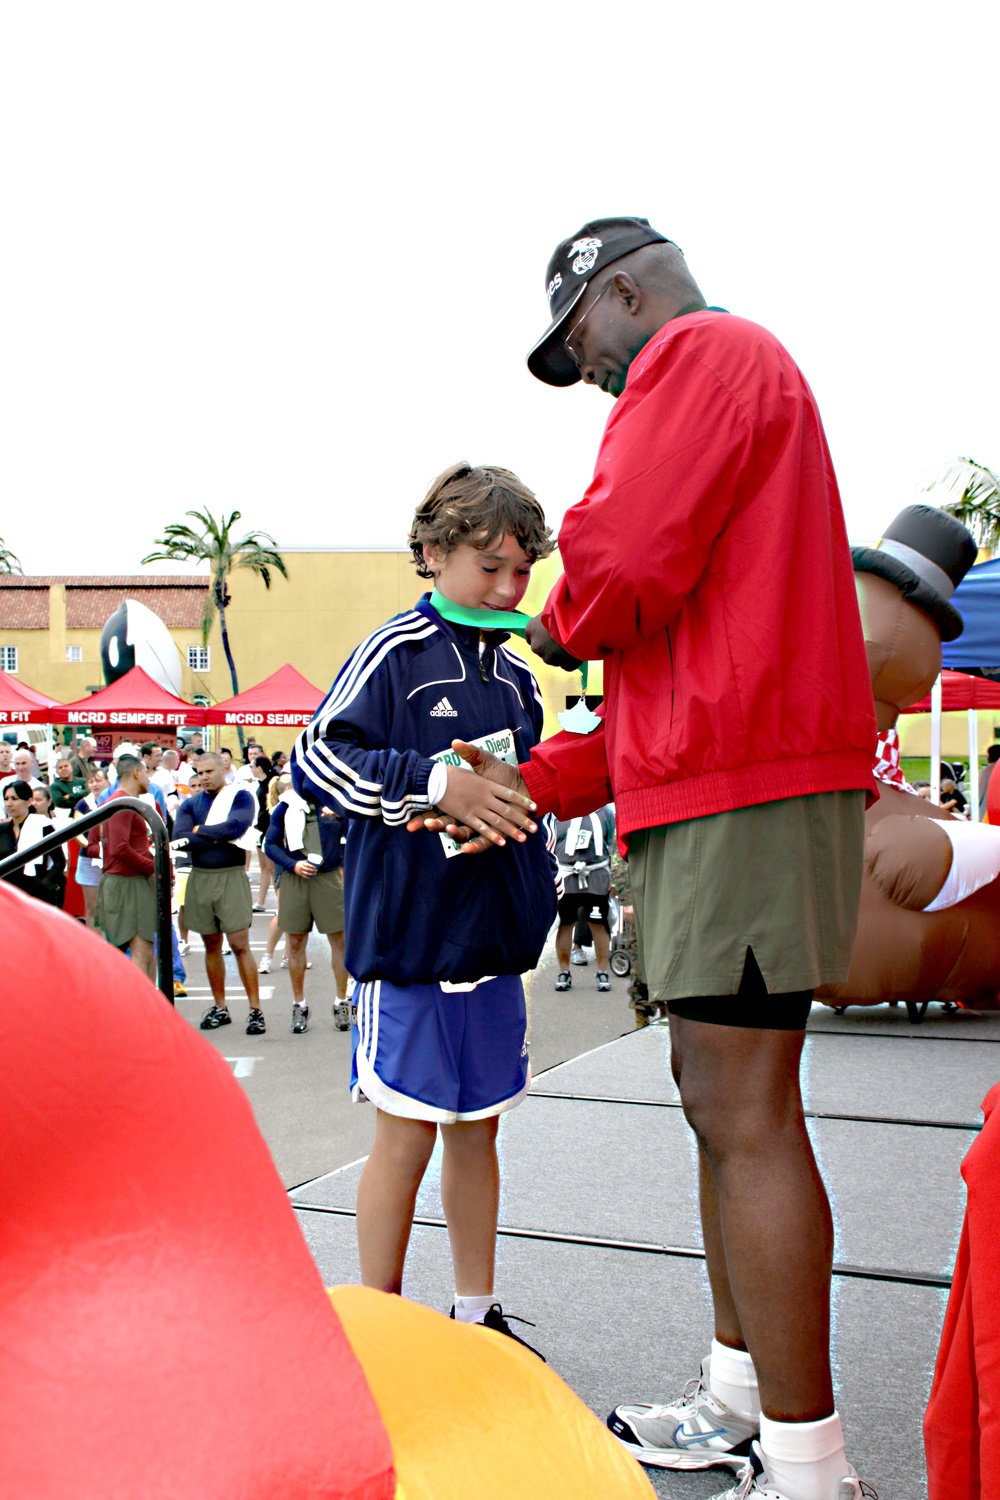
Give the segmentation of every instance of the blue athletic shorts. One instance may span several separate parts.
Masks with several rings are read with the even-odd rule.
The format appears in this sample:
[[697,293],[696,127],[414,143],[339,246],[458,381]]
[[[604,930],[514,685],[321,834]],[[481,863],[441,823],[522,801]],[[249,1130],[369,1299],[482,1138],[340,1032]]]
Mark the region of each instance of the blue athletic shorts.
[[396,986],[382,979],[357,983],[353,997],[356,1014],[351,1090],[355,1102],[364,1096],[388,1114],[446,1124],[494,1116],[518,1104],[531,1083],[526,1040],[526,1007],[520,976],[511,975],[485,979],[472,986],[431,983]]

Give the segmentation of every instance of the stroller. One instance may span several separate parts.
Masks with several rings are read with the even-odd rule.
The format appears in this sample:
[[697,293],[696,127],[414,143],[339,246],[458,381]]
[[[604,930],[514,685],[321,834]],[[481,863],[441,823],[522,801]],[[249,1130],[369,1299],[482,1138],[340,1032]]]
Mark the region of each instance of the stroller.
[[609,917],[611,921],[611,933],[609,965],[612,971],[617,977],[625,977],[630,974],[632,967],[632,951],[634,951],[634,915],[632,907],[621,904],[612,896],[609,903]]

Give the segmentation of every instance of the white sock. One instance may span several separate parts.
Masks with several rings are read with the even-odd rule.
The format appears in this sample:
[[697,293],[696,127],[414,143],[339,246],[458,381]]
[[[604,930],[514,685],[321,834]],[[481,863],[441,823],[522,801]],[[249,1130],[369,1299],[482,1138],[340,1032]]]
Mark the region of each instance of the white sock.
[[475,1296],[461,1296],[456,1292],[454,1300],[455,1320],[464,1323],[482,1323],[488,1309],[497,1300],[494,1294],[490,1294]]
[[737,1416],[748,1422],[757,1422],[760,1418],[760,1405],[756,1372],[749,1352],[726,1346],[713,1338],[710,1361],[709,1383],[711,1394]]
[[761,1415],[760,1448],[767,1480],[788,1500],[837,1500],[841,1480],[854,1473],[846,1458],[839,1414],[835,1412],[831,1417],[817,1421],[797,1423],[773,1421]]

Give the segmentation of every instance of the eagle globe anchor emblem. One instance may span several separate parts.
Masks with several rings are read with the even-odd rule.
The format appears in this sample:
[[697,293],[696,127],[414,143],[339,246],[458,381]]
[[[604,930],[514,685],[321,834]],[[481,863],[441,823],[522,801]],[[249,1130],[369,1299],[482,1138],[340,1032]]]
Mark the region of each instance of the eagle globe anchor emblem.
[[569,249],[568,255],[577,257],[572,262],[572,271],[578,275],[583,275],[591,271],[596,261],[598,252],[602,245],[602,241],[598,238],[583,238],[574,242]]

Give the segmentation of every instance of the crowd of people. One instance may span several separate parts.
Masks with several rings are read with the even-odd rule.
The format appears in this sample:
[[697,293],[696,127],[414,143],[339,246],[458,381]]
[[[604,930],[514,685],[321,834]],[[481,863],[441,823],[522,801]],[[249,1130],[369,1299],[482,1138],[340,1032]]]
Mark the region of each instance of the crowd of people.
[[[294,997],[292,1030],[299,1034],[307,1029],[309,1009],[304,997],[305,949],[313,919],[330,942],[336,993],[334,1020],[339,1029],[349,1028],[348,979],[344,966],[341,821],[324,812],[320,836],[297,812],[302,800],[292,790],[284,750],[269,756],[252,740],[237,764],[228,746],[211,753],[198,732],[185,747],[121,741],[106,761],[97,758],[97,741],[87,736],[50,758],[51,772],[40,766],[30,745],[0,742],[0,788],[5,808],[0,824],[0,859],[27,850],[58,829],[121,796],[141,799],[157,809],[170,835],[174,995],[186,995],[184,959],[194,933],[202,940],[213,1003],[200,1021],[204,1030],[228,1024],[224,956],[234,955],[249,1005],[247,1034],[261,1034],[266,1028],[249,940],[253,912],[263,912],[271,884],[278,889],[278,908],[269,933],[269,953],[284,934]],[[26,893],[70,912],[121,950],[152,980],[156,974],[156,910],[153,880],[154,864],[149,826],[139,813],[124,811],[76,836],[68,859],[65,845],[48,851],[7,878]],[[250,894],[251,851],[258,850],[259,882],[255,901]]]

